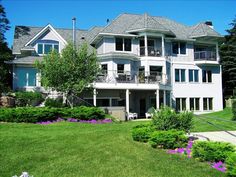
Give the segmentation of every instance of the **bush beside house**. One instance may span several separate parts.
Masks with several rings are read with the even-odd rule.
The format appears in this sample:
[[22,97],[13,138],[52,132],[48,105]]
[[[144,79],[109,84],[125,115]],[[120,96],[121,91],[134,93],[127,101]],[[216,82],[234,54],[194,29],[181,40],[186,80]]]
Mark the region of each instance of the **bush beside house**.
[[44,101],[43,95],[39,92],[26,92],[20,91],[22,92],[16,92],[15,95],[15,103],[17,107],[32,106],[36,106],[40,104],[40,103]]
[[234,100],[232,104],[232,108],[233,116],[232,120],[236,120],[236,100]]

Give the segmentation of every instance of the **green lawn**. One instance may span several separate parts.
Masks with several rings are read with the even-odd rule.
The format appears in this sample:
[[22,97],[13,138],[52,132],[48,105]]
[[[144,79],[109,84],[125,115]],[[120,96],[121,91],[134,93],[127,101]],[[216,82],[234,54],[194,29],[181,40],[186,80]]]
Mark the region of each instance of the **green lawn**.
[[224,177],[224,174],[210,167],[208,163],[203,163],[182,156],[166,154],[166,151],[151,148],[148,144],[134,142],[131,138],[131,128],[141,122],[116,123],[103,125],[98,125],[75,123],[69,123],[63,122],[49,125],[24,124],[6,123],[0,123],[0,177],[10,177],[16,174],[19,175],[22,171],[26,171],[35,177],[124,177],[202,177]]
[[[194,117],[194,127],[192,130],[193,132],[212,131],[232,130],[236,130],[236,121],[232,121],[231,119],[233,115],[232,112],[232,110],[228,108],[227,108],[223,110],[223,111],[206,114],[201,115],[197,116]],[[215,125],[208,124],[211,123]]]

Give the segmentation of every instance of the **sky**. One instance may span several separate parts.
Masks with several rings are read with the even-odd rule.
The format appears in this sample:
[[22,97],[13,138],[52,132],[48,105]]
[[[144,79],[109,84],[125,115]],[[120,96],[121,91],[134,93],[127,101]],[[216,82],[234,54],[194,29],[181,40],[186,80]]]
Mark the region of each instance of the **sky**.
[[214,29],[222,35],[226,34],[225,30],[230,28],[230,24],[236,16],[236,0],[184,0],[180,1],[176,0],[86,0],[11,0],[0,0],[0,2],[5,8],[7,15],[7,17],[10,21],[11,29],[5,34],[9,47],[12,47],[15,26],[18,25],[33,26],[44,27],[49,23],[56,28],[72,28],[72,18],[76,16],[77,22],[77,28],[82,29],[88,29],[94,26],[105,26],[107,23],[107,19],[114,20],[120,13],[127,13],[142,14],[147,13],[153,16],[163,16],[189,26],[195,25],[195,24],[209,20],[213,22]]

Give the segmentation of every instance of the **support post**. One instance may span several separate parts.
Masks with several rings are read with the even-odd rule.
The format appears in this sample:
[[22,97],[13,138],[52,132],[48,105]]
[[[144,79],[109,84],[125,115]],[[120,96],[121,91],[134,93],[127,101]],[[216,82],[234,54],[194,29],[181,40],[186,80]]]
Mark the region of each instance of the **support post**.
[[129,89],[126,89],[126,112],[128,116],[129,113]]
[[93,91],[93,103],[95,107],[96,105],[96,97],[97,93],[95,88]]
[[170,105],[170,107],[173,108],[172,101],[172,91],[170,91],[169,95],[170,94],[169,98],[170,100],[169,99]]
[[148,46],[147,35],[146,32],[144,37],[145,47],[145,56],[148,56]]
[[162,35],[162,57],[165,57],[165,48],[164,39],[164,35]]
[[157,89],[156,92],[156,108],[158,111],[159,107],[159,89]]
[[219,52],[218,43],[216,43],[216,60],[219,61]]
[[166,105],[166,90],[163,90],[163,103],[165,107]]

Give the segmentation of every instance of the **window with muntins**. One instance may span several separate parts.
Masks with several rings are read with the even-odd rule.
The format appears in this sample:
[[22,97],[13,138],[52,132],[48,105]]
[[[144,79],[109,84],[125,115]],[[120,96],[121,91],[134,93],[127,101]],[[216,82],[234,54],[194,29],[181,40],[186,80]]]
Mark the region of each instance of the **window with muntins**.
[[172,42],[172,53],[175,54],[180,54],[185,55],[186,53],[186,43],[184,42]]
[[213,110],[213,98],[203,98],[203,110]]
[[200,108],[199,104],[200,104],[199,100],[201,99],[197,98],[191,98],[189,99],[190,105],[190,110],[193,110],[198,111]]
[[117,64],[117,69],[118,73],[124,73],[124,64]]
[[186,110],[186,98],[176,98],[176,111],[182,111]]
[[203,70],[202,73],[202,82],[207,83],[211,83],[212,81],[212,71],[210,70]]
[[190,69],[189,72],[189,82],[199,82],[199,75],[198,70],[194,70]]
[[175,82],[185,82],[186,81],[185,76],[185,69],[175,69]]
[[37,45],[37,53],[40,54],[47,54],[51,51],[54,50],[58,52],[59,50],[59,43],[58,41],[48,40],[40,40]]
[[116,42],[115,47],[116,51],[131,51],[131,49],[132,43],[130,38],[116,38],[115,41]]

